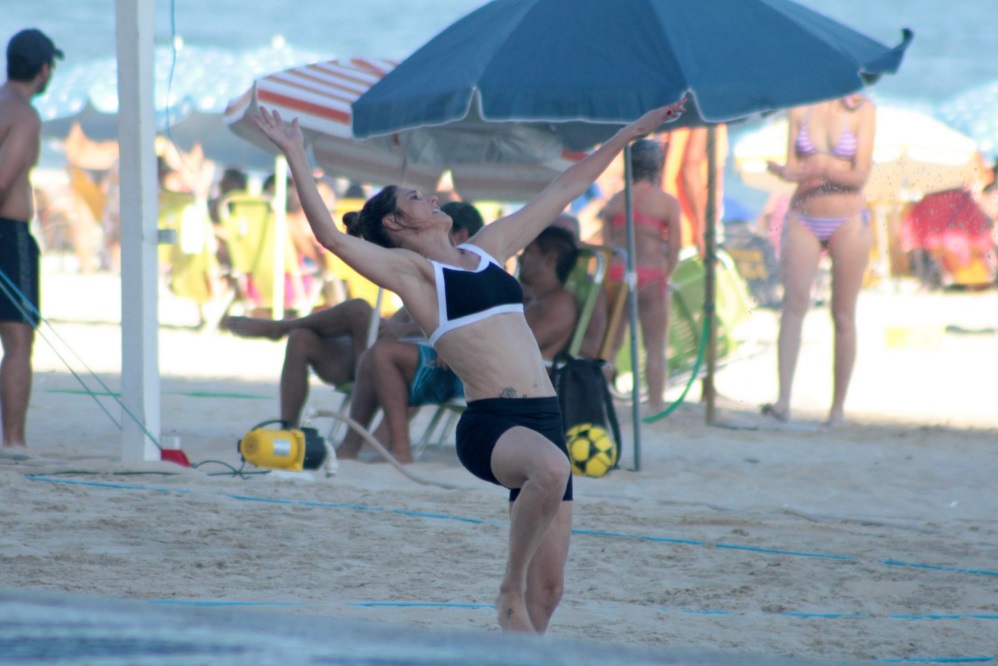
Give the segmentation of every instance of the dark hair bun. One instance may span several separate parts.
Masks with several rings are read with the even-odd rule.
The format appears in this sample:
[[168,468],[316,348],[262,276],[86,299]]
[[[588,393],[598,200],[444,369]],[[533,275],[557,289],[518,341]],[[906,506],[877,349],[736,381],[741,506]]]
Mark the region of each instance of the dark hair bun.
[[360,226],[360,214],[354,210],[343,215],[343,220],[347,233],[353,236],[362,237],[362,232]]

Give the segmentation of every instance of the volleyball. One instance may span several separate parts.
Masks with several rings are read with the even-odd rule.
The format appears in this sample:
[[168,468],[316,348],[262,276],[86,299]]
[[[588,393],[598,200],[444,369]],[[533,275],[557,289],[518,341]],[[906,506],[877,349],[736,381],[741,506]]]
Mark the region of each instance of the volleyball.
[[616,444],[603,427],[590,423],[583,423],[572,427],[566,433],[567,444],[572,470],[576,474],[592,477],[602,477],[616,465],[618,457],[618,449]]

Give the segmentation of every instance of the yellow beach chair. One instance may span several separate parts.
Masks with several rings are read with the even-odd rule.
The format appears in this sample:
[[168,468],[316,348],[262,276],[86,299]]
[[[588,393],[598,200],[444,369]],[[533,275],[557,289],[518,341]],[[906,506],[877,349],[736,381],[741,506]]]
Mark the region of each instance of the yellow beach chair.
[[[274,270],[275,222],[274,210],[269,199],[246,193],[231,193],[219,203],[219,215],[222,227],[222,235],[229,252],[232,279],[237,286],[234,301],[240,301],[247,311],[273,307],[275,284],[284,289],[284,279],[275,280]],[[293,296],[285,305],[285,309],[295,309],[307,301],[300,268],[293,244],[289,235],[284,241],[284,254],[285,276],[290,280],[293,287]]]

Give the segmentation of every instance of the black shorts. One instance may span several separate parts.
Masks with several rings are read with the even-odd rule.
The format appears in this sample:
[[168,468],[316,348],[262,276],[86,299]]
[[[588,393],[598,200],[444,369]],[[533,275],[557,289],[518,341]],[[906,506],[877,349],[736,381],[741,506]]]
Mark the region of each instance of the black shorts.
[[39,248],[26,223],[5,218],[0,218],[0,289],[0,321],[9,321],[25,323],[33,327],[38,326],[39,316]]
[[[459,460],[475,476],[498,485],[502,485],[496,478],[491,469],[491,455],[499,438],[509,429],[518,426],[529,428],[550,440],[568,457],[560,407],[557,397],[542,398],[495,398],[470,401],[456,428],[456,447]],[[572,479],[570,475],[563,499],[570,502],[573,498]],[[519,493],[519,489],[510,489],[510,502],[514,501]]]

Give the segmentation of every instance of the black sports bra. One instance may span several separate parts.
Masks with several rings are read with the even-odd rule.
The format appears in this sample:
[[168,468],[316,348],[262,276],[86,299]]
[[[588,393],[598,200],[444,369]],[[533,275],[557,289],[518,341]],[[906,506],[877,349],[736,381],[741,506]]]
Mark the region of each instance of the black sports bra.
[[480,261],[476,269],[470,270],[447,265],[431,260],[434,269],[439,317],[438,328],[429,336],[429,343],[434,344],[446,333],[457,328],[503,313],[523,313],[524,294],[518,281],[504,270],[496,260],[478,246],[471,244],[461,244],[458,248],[479,255]]

